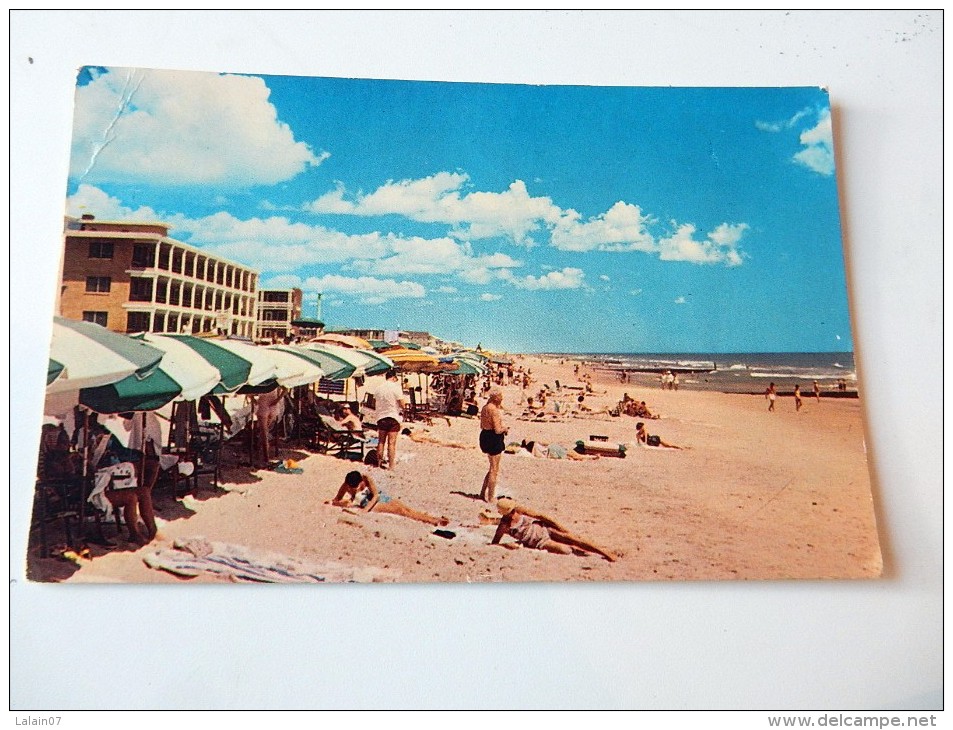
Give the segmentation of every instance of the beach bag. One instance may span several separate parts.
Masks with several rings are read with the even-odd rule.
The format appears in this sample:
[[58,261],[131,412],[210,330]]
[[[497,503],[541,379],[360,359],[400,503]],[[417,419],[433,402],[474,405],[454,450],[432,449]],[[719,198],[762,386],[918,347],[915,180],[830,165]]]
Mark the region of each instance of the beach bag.
[[661,445],[661,440],[659,436],[655,435],[648,435],[647,438],[647,445],[657,447]]

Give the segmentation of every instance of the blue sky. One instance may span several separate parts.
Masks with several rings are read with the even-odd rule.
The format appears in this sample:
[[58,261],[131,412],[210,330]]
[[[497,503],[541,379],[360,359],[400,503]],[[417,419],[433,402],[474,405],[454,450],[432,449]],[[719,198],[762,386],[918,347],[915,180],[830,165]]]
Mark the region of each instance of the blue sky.
[[470,345],[513,351],[626,352],[852,351],[827,93],[818,88],[724,89],[534,86],[341,79],[95,68],[82,70],[78,78],[67,207],[70,214],[91,213],[103,219],[159,219],[172,225],[170,236],[259,269],[263,286],[303,288],[307,314],[313,314],[318,292],[328,328],[363,327],[422,330]]

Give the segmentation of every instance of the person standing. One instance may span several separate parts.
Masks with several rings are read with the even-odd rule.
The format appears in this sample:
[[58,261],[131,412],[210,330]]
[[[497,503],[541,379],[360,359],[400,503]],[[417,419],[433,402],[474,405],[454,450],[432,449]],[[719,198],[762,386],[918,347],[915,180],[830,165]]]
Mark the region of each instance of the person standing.
[[820,402],[820,387],[818,381],[814,379],[813,384],[813,393],[815,398],[818,403]]
[[[397,440],[400,429],[403,410],[407,404],[403,391],[399,383],[396,370],[390,368],[385,375],[385,382],[376,390],[375,395],[378,435],[377,455],[379,467],[393,469],[396,464],[396,450]],[[388,457],[387,466],[384,465],[385,444]]]
[[766,390],[765,393],[765,397],[769,402],[768,411],[772,413],[775,409],[776,393],[776,385],[772,382]]
[[794,385],[794,396],[796,411],[800,411],[802,404],[802,399],[799,384]]
[[481,411],[480,418],[481,430],[479,440],[481,451],[488,455],[489,467],[484,479],[480,495],[481,499],[486,502],[491,503],[495,501],[495,494],[502,455],[505,448],[505,436],[509,430],[503,426],[501,405],[503,399],[502,390],[495,388],[490,391],[487,402]]

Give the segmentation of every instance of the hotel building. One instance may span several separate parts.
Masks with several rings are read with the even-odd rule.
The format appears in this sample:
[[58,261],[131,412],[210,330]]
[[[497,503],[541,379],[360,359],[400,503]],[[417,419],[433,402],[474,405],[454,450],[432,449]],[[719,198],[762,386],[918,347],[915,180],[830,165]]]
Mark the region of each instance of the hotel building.
[[59,314],[67,318],[95,322],[117,332],[213,333],[251,338],[255,335],[258,272],[175,240],[168,237],[169,225],[153,222],[101,221],[85,214],[81,219],[67,218],[66,225],[59,305]]
[[258,316],[255,334],[255,341],[283,341],[287,338],[299,335],[297,323],[301,319],[302,309],[302,290],[295,288],[290,289],[258,289]]

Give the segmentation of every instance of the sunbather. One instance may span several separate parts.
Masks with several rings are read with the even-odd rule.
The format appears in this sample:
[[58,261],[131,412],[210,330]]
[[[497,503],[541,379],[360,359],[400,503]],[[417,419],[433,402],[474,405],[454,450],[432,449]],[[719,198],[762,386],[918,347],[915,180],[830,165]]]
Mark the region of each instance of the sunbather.
[[343,404],[335,421],[339,427],[352,431],[363,431],[363,425],[361,421],[351,410],[349,404]]
[[570,554],[574,551],[596,553],[612,563],[616,560],[615,556],[587,541],[571,533],[550,517],[520,505],[511,499],[501,497],[496,504],[502,516],[491,544],[499,544],[504,535],[510,535],[522,546],[560,554]]
[[677,449],[684,448],[664,441],[658,435],[651,435],[647,433],[644,423],[638,422],[636,425],[636,439],[637,443],[649,446]]
[[351,471],[346,476],[334,499],[329,503],[335,506],[344,507],[357,507],[363,511],[373,511],[387,513],[401,516],[436,526],[446,526],[450,522],[444,517],[439,518],[411,508],[398,499],[379,490],[371,476],[357,471]]

